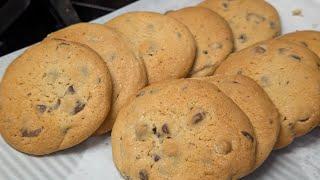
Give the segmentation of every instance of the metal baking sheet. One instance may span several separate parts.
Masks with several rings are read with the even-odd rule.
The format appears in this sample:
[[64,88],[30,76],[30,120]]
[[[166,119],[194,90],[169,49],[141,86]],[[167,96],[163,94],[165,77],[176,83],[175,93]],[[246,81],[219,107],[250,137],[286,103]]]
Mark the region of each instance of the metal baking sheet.
[[[60,179],[73,180],[117,180],[121,178],[113,163],[110,139],[110,134],[104,136],[91,138],[76,147],[47,156],[41,157],[30,156],[16,151],[6,144],[2,138],[0,138],[0,179],[9,180],[56,180]],[[270,180],[278,179],[285,180],[320,180],[320,128],[318,127],[309,134],[303,137],[299,138],[287,148],[280,150],[274,151],[266,162],[257,170],[252,174],[244,179],[249,180],[253,179]],[[320,0],[267,0],[279,11],[282,21],[283,33],[306,29],[320,30]],[[119,10],[93,21],[96,23],[103,23],[112,18],[122,13],[130,11],[154,11],[162,13],[172,9],[177,9],[198,4],[202,0],[140,0]],[[22,49],[0,58],[0,80],[8,66],[14,59],[26,49]],[[302,16],[293,16],[292,11],[296,9],[301,10]]]

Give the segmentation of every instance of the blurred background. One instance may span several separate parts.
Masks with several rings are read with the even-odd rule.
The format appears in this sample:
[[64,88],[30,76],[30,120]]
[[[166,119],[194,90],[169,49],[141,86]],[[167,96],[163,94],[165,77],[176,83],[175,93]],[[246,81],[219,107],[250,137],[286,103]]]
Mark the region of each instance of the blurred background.
[[69,25],[79,22],[86,22],[92,20],[109,13],[133,2],[137,0],[0,0],[0,57],[11,52],[40,41],[49,33]]

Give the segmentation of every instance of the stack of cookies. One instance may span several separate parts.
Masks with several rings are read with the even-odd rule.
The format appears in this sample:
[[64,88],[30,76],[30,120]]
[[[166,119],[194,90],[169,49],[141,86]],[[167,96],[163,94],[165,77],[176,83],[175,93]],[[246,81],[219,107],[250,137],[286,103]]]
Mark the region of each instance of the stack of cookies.
[[8,68],[0,85],[0,132],[5,141],[18,151],[35,155],[44,155],[75,146],[91,136],[104,134],[112,130],[112,145],[114,162],[124,179],[239,179],[253,172],[267,159],[272,150],[286,147],[297,137],[304,135],[320,124],[320,32],[312,31],[300,31],[281,36],[281,25],[280,18],[275,8],[263,0],[207,0],[194,7],[188,7],[163,14],[152,12],[132,12],[123,14],[107,22],[103,25],[87,23],[76,24],[48,35],[43,41],[31,47],[19,57]]

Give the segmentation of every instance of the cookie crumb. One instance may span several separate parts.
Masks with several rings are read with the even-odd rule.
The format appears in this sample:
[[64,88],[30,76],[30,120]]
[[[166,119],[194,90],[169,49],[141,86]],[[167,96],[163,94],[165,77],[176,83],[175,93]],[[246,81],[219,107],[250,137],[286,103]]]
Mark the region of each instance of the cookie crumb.
[[295,9],[293,10],[292,11],[292,16],[299,16],[303,17],[302,10],[300,9]]

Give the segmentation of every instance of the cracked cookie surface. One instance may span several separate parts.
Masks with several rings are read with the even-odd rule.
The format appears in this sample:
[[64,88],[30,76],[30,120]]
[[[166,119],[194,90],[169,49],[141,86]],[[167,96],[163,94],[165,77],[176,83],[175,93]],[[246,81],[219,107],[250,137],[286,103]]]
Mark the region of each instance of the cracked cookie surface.
[[226,19],[230,26],[233,32],[234,37],[235,49],[237,51],[247,47],[261,41],[268,40],[280,35],[281,29],[280,18],[276,9],[270,4],[263,0],[207,0],[199,4],[199,6],[208,8],[212,10],[220,15]]
[[101,124],[108,114],[110,107],[112,88],[110,76],[106,66],[104,62],[98,54],[88,47],[77,43],[54,39],[52,40],[46,40],[33,46],[15,60],[8,68],[3,78],[0,88],[0,124],[1,134],[5,141],[17,150],[30,154],[39,155],[47,154],[74,146],[88,138]]
[[103,134],[111,130],[117,115],[121,107],[127,102],[129,98],[146,85],[147,79],[144,65],[142,62],[135,58],[134,54],[129,50],[127,45],[118,33],[113,30],[102,25],[86,23],[79,23],[53,33],[48,36],[48,38],[59,38],[76,42],[87,45],[98,53],[103,58],[107,65],[111,76],[113,89],[111,110],[107,118],[97,131],[96,134]]
[[291,143],[295,137],[301,136],[311,131],[320,121],[320,96],[319,91],[320,87],[320,83],[319,79],[320,75],[319,70],[319,58],[313,53],[305,47],[285,40],[269,40],[271,41],[262,42],[233,54],[226,59],[216,71],[216,74],[227,74],[231,75],[240,74],[248,76],[256,81],[265,91],[278,109],[280,114],[280,120],[281,126],[279,138],[276,144],[276,148],[281,148],[285,147]]
[[112,138],[113,158],[117,167],[125,179],[211,179],[233,179],[241,177],[245,175],[253,168],[255,160],[255,149],[256,145],[255,136],[251,125],[247,117],[232,100],[227,97],[213,84],[197,80],[185,79],[158,83],[154,84],[143,89],[136,95],[138,96],[120,111],[112,132]]
[[124,39],[129,42],[130,46],[137,58],[145,63],[148,79],[150,84],[156,82],[164,80],[186,77],[190,70],[194,62],[196,50],[195,40],[187,27],[173,18],[158,13],[150,12],[129,12],[131,13],[126,13],[112,19],[105,24],[107,26],[113,28],[123,34]]
[[182,9],[175,11],[171,11],[166,14],[167,15],[174,18],[178,20],[187,26],[193,35],[195,39],[197,48],[197,53],[194,65],[189,74],[189,76],[194,77],[200,77],[205,76],[212,75],[221,62],[232,52],[233,48],[233,37],[232,32],[228,24],[221,16],[210,10],[206,8],[198,7],[190,7]]

